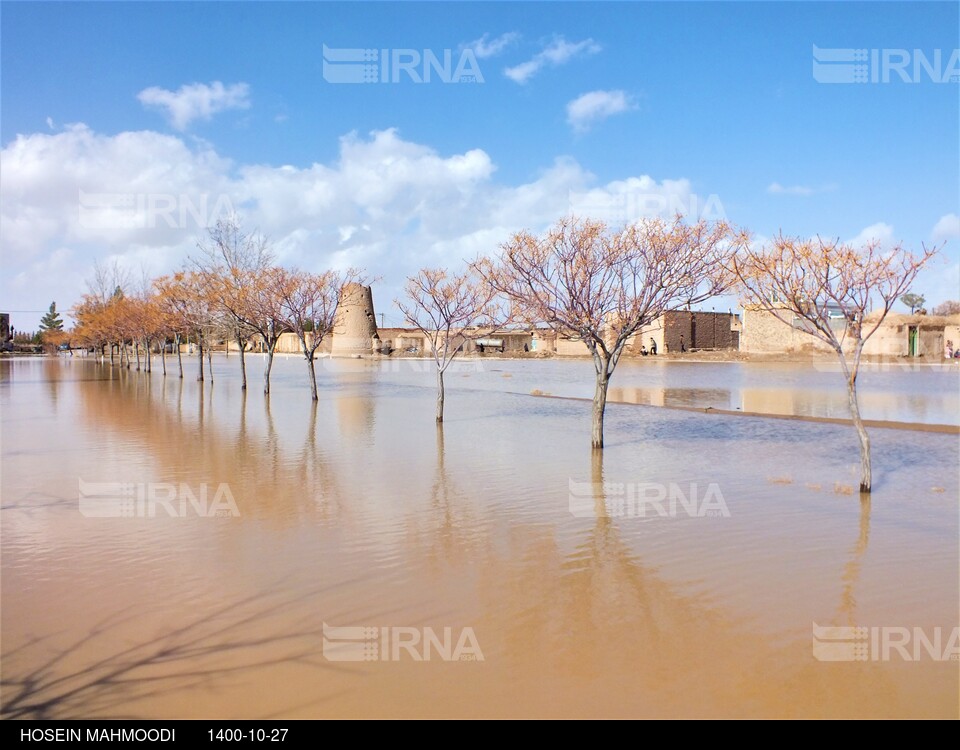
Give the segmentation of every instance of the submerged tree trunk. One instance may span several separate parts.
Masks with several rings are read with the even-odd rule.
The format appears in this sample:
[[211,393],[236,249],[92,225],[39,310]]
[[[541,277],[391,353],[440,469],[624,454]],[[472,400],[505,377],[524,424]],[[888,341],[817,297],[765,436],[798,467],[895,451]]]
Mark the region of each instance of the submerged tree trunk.
[[267,326],[267,336],[263,336],[264,343],[266,348],[267,359],[264,372],[264,394],[269,396],[270,390],[270,378],[275,350],[279,337],[274,324],[271,321]]
[[592,429],[592,437],[591,444],[594,449],[603,449],[604,419],[608,387],[610,377],[607,370],[606,362],[598,358],[595,362],[597,370],[595,393],[593,400]]
[[238,331],[236,337],[239,349],[240,366],[241,374],[241,390],[247,390],[247,379],[245,363],[245,342],[242,334]]
[[212,357],[212,349],[208,344],[207,351],[207,359],[208,367],[209,379],[212,385],[214,378],[213,379]]
[[152,342],[150,339],[145,339],[145,369],[148,373],[152,372],[152,360],[151,356]]
[[860,447],[861,474],[860,493],[871,493],[872,479],[870,448],[870,441],[860,413],[856,385],[856,375],[847,380],[849,405],[854,425],[857,431]]
[[312,400],[314,402],[318,401],[318,393],[315,370],[314,355],[314,351],[304,352],[307,360],[310,381]]
[[438,368],[437,375],[437,386],[438,384],[436,407],[436,422],[439,424],[443,422],[444,402],[445,395],[444,386],[444,371],[442,368]]
[[140,372],[141,368],[140,345],[138,340],[134,342],[134,348],[136,359],[136,371]]
[[204,364],[203,360],[204,356],[204,349],[202,339],[198,336],[198,356],[199,370],[197,380],[203,383],[204,379]]
[[161,353],[162,373],[165,377],[167,373],[166,364],[166,338],[165,335],[161,343]]
[[174,339],[174,343],[176,348],[179,371],[179,378],[182,379],[184,378],[183,368],[181,346],[181,338],[179,333],[176,333]]
[[267,358],[264,371],[264,394],[269,396],[270,390],[270,376],[272,368],[274,353],[274,344],[268,344],[266,354]]
[[872,479],[870,448],[870,441],[861,416],[856,385],[863,343],[858,341],[853,356],[853,367],[849,367],[842,349],[838,348],[837,352],[843,373],[846,379],[848,394],[848,402],[853,423],[858,435],[860,450],[861,474],[860,493],[871,493]]

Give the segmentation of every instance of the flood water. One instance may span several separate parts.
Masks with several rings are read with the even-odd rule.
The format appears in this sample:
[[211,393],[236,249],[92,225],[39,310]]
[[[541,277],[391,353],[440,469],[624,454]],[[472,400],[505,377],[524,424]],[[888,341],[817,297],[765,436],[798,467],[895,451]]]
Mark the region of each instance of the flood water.
[[[312,407],[302,358],[277,358],[271,397],[260,394],[260,358],[249,357],[250,391],[241,391],[235,357],[214,359],[215,383],[197,383],[191,357],[185,379],[113,368],[80,358],[0,360],[3,717],[287,718],[304,717],[959,717],[960,673],[956,659],[939,659],[960,619],[959,436],[909,430],[873,429],[874,492],[868,502],[859,498],[857,442],[850,426],[695,413],[614,403],[609,406],[602,460],[589,451],[589,403],[529,395],[590,396],[590,362],[483,360],[461,364],[448,374],[446,423],[435,427],[433,374],[421,363],[318,362],[320,402]],[[623,362],[613,379],[614,400],[845,417],[841,375],[810,366]],[[889,369],[863,374],[865,418],[960,424],[957,369]],[[867,627],[853,634],[813,632],[814,625]],[[921,634],[932,640],[939,631],[944,643],[914,650]],[[640,494],[661,504],[633,504]]]

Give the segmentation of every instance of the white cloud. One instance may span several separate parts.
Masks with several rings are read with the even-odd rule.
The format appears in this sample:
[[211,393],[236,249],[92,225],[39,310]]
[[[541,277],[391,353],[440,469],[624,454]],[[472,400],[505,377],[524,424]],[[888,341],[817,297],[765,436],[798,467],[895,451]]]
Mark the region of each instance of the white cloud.
[[613,90],[607,91],[597,90],[584,94],[569,102],[566,107],[567,113],[567,120],[577,131],[582,132],[587,130],[595,123],[611,116],[638,108],[635,103],[623,90]]
[[[54,299],[66,311],[85,291],[94,261],[115,260],[138,275],[142,264],[153,274],[171,272],[195,249],[196,242],[222,211],[237,209],[248,228],[258,228],[269,238],[280,261],[311,270],[357,265],[382,278],[375,288],[379,309],[391,315],[390,301],[400,294],[404,278],[425,265],[454,266],[479,254],[494,253],[499,244],[521,228],[540,231],[561,216],[581,207],[578,197],[601,206],[619,206],[627,196],[644,195],[642,210],[687,204],[691,198],[689,181],[632,177],[598,186],[594,177],[572,158],[560,158],[523,183],[504,184],[495,180],[496,166],[488,154],[478,148],[444,156],[428,146],[402,139],[395,130],[376,131],[366,136],[349,133],[340,139],[338,158],[328,164],[270,166],[233,163],[201,141],[148,131],[102,135],[83,125],[71,125],[56,133],[22,134],[0,151],[5,190],[0,216],[4,231],[4,273],[0,278],[0,298],[12,309],[43,310]],[[25,329],[37,323],[20,319]]]
[[799,185],[795,186],[785,187],[775,181],[767,187],[767,192],[772,194],[810,195],[814,193],[814,189],[809,187]]
[[520,39],[520,34],[516,32],[507,32],[493,39],[489,39],[489,34],[485,33],[478,39],[468,43],[461,45],[461,49],[472,49],[476,58],[481,59],[492,57],[498,55],[508,48],[516,43]]
[[837,187],[835,184],[829,184],[818,187],[814,187],[801,185],[784,186],[777,182],[773,182],[767,188],[767,192],[771,194],[793,195],[800,196],[809,196],[819,193],[835,191]]
[[137,98],[144,106],[164,110],[171,124],[176,130],[184,131],[195,119],[210,120],[215,113],[232,109],[246,109],[250,107],[248,83],[237,83],[226,86],[218,80],[210,84],[196,83],[181,86],[176,92],[157,87],[150,87],[139,92]]
[[524,84],[545,66],[560,66],[579,54],[595,54],[603,48],[590,38],[577,42],[568,42],[562,37],[557,37],[529,60],[512,67],[505,68],[504,72],[507,77],[519,84]]
[[847,241],[848,244],[858,247],[874,242],[878,242],[882,248],[890,248],[895,241],[894,228],[890,225],[883,222],[879,222],[866,227],[854,237]]
[[949,213],[940,218],[932,230],[932,237],[935,242],[941,242],[952,239],[960,239],[960,216],[954,213]]

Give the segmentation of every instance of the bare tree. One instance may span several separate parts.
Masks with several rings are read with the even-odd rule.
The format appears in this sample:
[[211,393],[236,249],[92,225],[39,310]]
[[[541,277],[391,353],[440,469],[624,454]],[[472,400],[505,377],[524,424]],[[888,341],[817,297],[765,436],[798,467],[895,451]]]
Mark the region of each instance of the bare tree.
[[125,341],[121,340],[122,333],[119,327],[120,317],[116,310],[132,285],[132,275],[129,269],[122,266],[115,257],[110,263],[94,262],[93,275],[87,281],[90,302],[100,306],[99,325],[108,337],[110,364],[114,365],[114,352],[115,346],[120,358],[120,365],[122,366],[125,354]]
[[107,303],[112,298],[129,292],[132,282],[132,275],[130,270],[120,265],[117,258],[108,263],[94,262],[93,276],[87,280],[87,285],[92,296],[103,303]]
[[264,394],[270,394],[270,378],[276,346],[282,333],[288,330],[280,297],[277,293],[284,272],[279,267],[269,266],[253,278],[247,299],[245,321],[262,340],[266,356],[264,372]]
[[183,370],[181,342],[192,333],[195,322],[195,306],[193,302],[194,293],[186,272],[181,271],[169,276],[163,276],[155,281],[160,312],[167,332],[172,335],[177,355],[179,378],[183,379]]
[[318,398],[314,359],[316,351],[328,335],[332,334],[336,310],[341,298],[344,285],[359,280],[359,272],[353,269],[341,273],[329,271],[319,274],[313,274],[297,270],[278,269],[273,275],[273,284],[284,319],[285,326],[296,334],[308,366],[312,400],[317,402]]
[[255,292],[258,278],[262,276],[270,265],[273,258],[266,239],[258,231],[248,234],[243,231],[240,219],[235,215],[217,220],[214,227],[208,229],[208,237],[198,242],[199,257],[192,260],[193,264],[202,275],[214,305],[224,314],[229,331],[228,338],[236,341],[239,349],[242,389],[246,389],[247,383],[245,360],[245,348],[250,337],[256,331],[248,321],[251,316],[251,295]]
[[[925,247],[917,257],[899,245],[885,252],[876,241],[857,248],[837,241],[811,240],[779,235],[762,248],[745,247],[733,259],[733,269],[749,303],[758,306],[785,324],[793,326],[798,320],[803,331],[825,343],[835,351],[847,384],[849,408],[859,438],[861,462],[860,493],[870,493],[872,484],[870,442],[861,417],[856,386],[864,345],[883,322],[896,300],[907,291],[920,271],[939,249]],[[867,312],[872,301],[876,306],[868,319]]]
[[960,301],[954,300],[948,300],[933,308],[932,313],[935,316],[948,316],[960,314]]
[[[212,343],[216,340],[220,326],[214,304],[207,289],[203,275],[195,271],[181,271],[168,278],[161,278],[157,283],[161,307],[164,311],[164,317],[175,325],[175,339],[178,349],[178,361],[180,361],[180,378],[184,377],[179,352],[179,340],[181,333],[189,339],[191,335],[196,338],[198,349],[198,381],[205,381],[203,357],[206,352],[210,362],[209,354]],[[210,374],[212,379],[212,365]]]
[[523,231],[502,245],[496,261],[479,261],[473,265],[489,283],[508,298],[527,322],[545,324],[561,335],[573,335],[582,340],[593,359],[597,378],[593,403],[592,447],[603,448],[603,426],[608,384],[629,338],[666,311],[698,303],[722,292],[732,280],[726,268],[729,256],[746,238],[725,222],[686,224],[679,215],[669,223],[656,217],[612,232],[604,222],[571,218],[561,220],[541,238]]
[[429,343],[437,372],[436,422],[443,423],[445,393],[444,374],[450,364],[467,342],[489,334],[508,323],[508,317],[502,305],[497,304],[498,291],[472,269],[459,274],[450,274],[447,270],[424,268],[417,275],[408,278],[406,286],[407,301],[395,301],[409,324],[421,331]]

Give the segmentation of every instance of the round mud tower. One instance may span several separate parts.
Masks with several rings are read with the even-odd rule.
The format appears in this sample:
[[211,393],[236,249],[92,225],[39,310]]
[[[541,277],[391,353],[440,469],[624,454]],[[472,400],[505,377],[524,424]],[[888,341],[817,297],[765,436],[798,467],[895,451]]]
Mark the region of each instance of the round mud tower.
[[348,356],[369,355],[379,348],[380,341],[377,329],[371,287],[356,283],[349,283],[344,288],[335,318],[331,356]]

